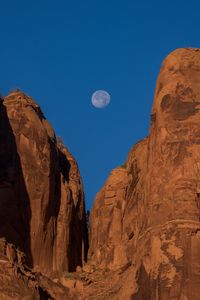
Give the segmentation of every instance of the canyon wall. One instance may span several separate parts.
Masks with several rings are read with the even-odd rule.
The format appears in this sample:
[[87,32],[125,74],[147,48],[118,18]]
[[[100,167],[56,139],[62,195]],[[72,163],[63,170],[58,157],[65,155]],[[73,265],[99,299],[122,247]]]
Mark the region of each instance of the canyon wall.
[[51,126],[44,116],[40,108],[31,98],[19,91],[17,91],[8,95],[0,104],[0,139],[1,143],[0,156],[0,237],[4,237],[7,241],[26,253],[26,264],[35,270],[47,274],[60,273],[68,271],[74,271],[77,265],[81,266],[86,259],[87,251],[87,233],[84,198],[82,182],[76,161],[61,141],[57,141],[55,134]]
[[101,191],[97,194],[90,218],[90,239],[89,262],[103,269],[116,270],[124,267],[129,269],[129,274],[120,291],[114,299],[153,300],[199,300],[200,290],[200,171],[200,49],[177,49],[164,60],[156,85],[155,97],[152,111],[150,133],[148,137],[134,146],[130,152],[124,165],[113,170]]
[[176,49],[163,62],[156,86],[149,136],[132,147],[124,164],[114,169],[97,195],[90,215],[89,230],[89,245],[88,261],[86,265],[88,243],[83,186],[77,163],[59,138],[57,139],[51,126],[44,116],[39,106],[29,97],[19,91],[13,92],[0,101],[0,277],[1,286],[0,298],[7,299],[64,300],[64,299],[117,300],[198,300],[200,292],[200,72],[200,49]]

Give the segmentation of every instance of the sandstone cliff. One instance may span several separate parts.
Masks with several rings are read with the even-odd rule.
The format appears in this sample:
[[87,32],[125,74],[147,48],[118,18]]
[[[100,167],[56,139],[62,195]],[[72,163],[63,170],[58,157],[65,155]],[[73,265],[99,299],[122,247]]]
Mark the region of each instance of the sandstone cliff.
[[26,254],[26,263],[36,271],[51,275],[75,270],[77,265],[81,266],[86,258],[87,236],[85,218],[85,208],[82,182],[77,165],[73,157],[60,141],[57,141],[53,130],[43,114],[40,108],[32,99],[21,92],[17,91],[8,95],[0,104],[0,139],[1,143],[0,152],[0,237],[4,237],[7,242],[11,243]]
[[176,49],[164,61],[157,81],[149,136],[135,145],[130,151],[125,164],[112,171],[104,186],[97,195],[90,216],[89,248],[88,263],[83,265],[87,250],[87,235],[83,191],[81,179],[76,162],[69,152],[57,138],[38,105],[29,97],[20,92],[12,93],[0,102],[0,257],[0,300],[8,299],[63,300],[67,299],[96,300],[199,300],[200,290],[200,114],[200,49]]
[[130,151],[125,165],[114,170],[97,196],[90,216],[90,238],[89,263],[101,269],[107,269],[114,272],[121,269],[118,284],[118,293],[110,294],[104,299],[162,300],[199,300],[200,291],[200,169],[200,49],[177,49],[164,60],[157,82],[154,103],[151,116],[151,124],[149,137],[140,142]]

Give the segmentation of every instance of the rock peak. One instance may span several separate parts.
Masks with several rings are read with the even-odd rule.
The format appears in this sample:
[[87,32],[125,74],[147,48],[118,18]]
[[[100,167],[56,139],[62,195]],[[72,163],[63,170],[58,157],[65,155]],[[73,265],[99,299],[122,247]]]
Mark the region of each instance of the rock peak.
[[196,100],[200,101],[200,64],[200,49],[186,48],[181,48],[175,50],[167,56],[163,62],[157,81],[155,94],[155,98],[153,108],[153,112],[154,112],[160,109],[160,105],[166,108],[168,100],[164,100],[163,104],[161,103],[164,96],[170,94],[177,94],[184,101],[189,100],[189,102],[193,102]]
[[17,89],[18,90],[12,91],[4,98],[4,101],[8,104],[16,103],[27,104],[31,105],[36,108],[39,108],[39,106],[31,97],[27,95],[23,92],[21,90]]
[[4,208],[7,213],[7,229],[0,221],[0,235],[6,237],[8,241],[14,244],[26,253],[28,265],[41,272],[48,274],[55,272],[62,272],[76,269],[76,265],[82,265],[86,256],[86,237],[85,206],[82,182],[78,168],[74,158],[64,146],[58,147],[54,131],[49,123],[44,116],[39,106],[33,99],[22,92],[17,90],[11,93],[4,98],[0,115],[1,119],[0,136],[1,143],[0,156],[0,197],[2,204],[1,209],[3,221],[5,219]]
[[169,54],[163,62],[157,82],[151,118],[150,136],[135,145],[129,153],[124,174],[111,173],[104,186],[97,195],[90,217],[90,238],[89,261],[101,268],[110,268],[110,275],[117,271],[121,274],[116,285],[119,292],[109,299],[133,299],[137,300],[146,299],[179,299],[198,300],[200,292],[200,278],[198,270],[200,266],[200,237],[199,233],[200,223],[200,103],[200,49],[187,48],[176,50]]

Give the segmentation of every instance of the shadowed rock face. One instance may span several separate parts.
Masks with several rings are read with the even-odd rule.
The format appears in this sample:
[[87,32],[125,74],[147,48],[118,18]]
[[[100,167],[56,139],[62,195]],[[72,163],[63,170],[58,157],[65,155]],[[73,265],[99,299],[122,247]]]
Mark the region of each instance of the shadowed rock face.
[[17,248],[12,244],[7,242],[5,238],[0,238],[0,299],[3,300],[64,300],[74,300],[78,298],[75,292],[64,286],[39,273],[34,272],[26,265],[25,260],[25,254]]
[[8,242],[12,243],[21,250],[25,251],[27,258],[27,264],[35,270],[41,271],[45,274],[60,273],[75,270],[76,266],[82,264],[86,257],[87,237],[86,231],[84,197],[82,183],[78,168],[74,159],[67,149],[63,146],[61,142],[57,142],[53,129],[45,118],[40,108],[31,98],[20,92],[14,92],[7,96],[0,104],[0,118],[1,116],[0,137],[1,144],[0,153],[0,237],[5,237]]
[[[61,142],[56,140],[54,132],[37,104],[29,97],[20,92],[12,93],[0,102],[0,284],[0,299],[53,299],[60,300],[69,299],[156,300],[199,300],[200,288],[200,114],[200,49],[178,49],[170,54],[164,61],[157,82],[149,136],[135,145],[130,151],[124,165],[113,170],[102,189],[98,192],[90,217],[90,235],[89,264],[77,269],[74,279],[63,277],[63,272],[75,270],[77,265],[81,265],[86,257],[87,237],[83,191],[81,179],[75,160]],[[49,278],[56,274],[56,281]],[[37,271],[51,276],[46,277]]]
[[177,49],[164,60],[157,82],[154,103],[151,116],[151,125],[149,137],[140,142],[130,151],[125,166],[114,170],[97,196],[91,213],[90,224],[90,239],[89,260],[91,264],[96,264],[100,267],[113,270],[126,265],[131,265],[127,279],[121,287],[121,292],[110,299],[157,300],[199,300],[200,290],[200,153],[200,49]]

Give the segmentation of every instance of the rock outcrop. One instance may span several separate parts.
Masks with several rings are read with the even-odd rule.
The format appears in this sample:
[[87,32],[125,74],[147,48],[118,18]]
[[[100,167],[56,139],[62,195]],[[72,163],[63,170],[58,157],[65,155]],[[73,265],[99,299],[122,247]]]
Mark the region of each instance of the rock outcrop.
[[25,254],[14,246],[13,244],[7,242],[5,238],[0,238],[0,299],[3,300],[54,300],[52,299],[61,300],[76,300],[80,299],[76,292],[73,290],[71,290],[56,280],[52,280],[45,276],[40,273],[33,272],[25,263]]
[[151,126],[149,136],[132,148],[128,156],[126,163],[113,171],[97,196],[90,216],[90,238],[89,263],[100,269],[107,269],[111,272],[119,271],[118,292],[103,299],[161,300],[198,300],[200,293],[200,49],[177,49],[168,56],[164,61],[157,81],[154,104],[151,116]]
[[88,264],[84,264],[87,252],[87,232],[83,188],[77,164],[71,154],[55,136],[54,132],[38,105],[29,97],[18,91],[12,93],[0,102],[0,292],[0,300],[8,299],[63,300],[67,299],[110,300],[199,300],[200,288],[200,69],[200,49],[176,49],[164,61],[157,82],[149,136],[136,144],[129,153],[125,164],[112,171],[104,186],[98,193],[90,215],[89,232],[90,245],[88,259]]
[[32,99],[21,92],[17,91],[10,94],[0,102],[0,140],[1,144],[0,151],[0,236],[26,254],[26,264],[35,271],[39,271],[47,275],[58,274],[75,270],[77,265],[82,266],[87,254],[87,233],[85,217],[85,208],[82,182],[76,162],[70,153],[56,137],[52,128],[44,116],[40,108]]

